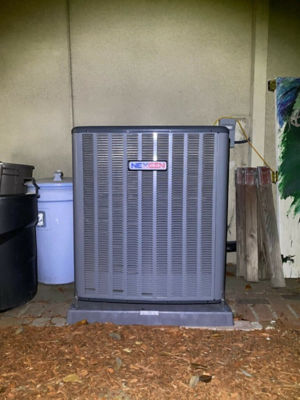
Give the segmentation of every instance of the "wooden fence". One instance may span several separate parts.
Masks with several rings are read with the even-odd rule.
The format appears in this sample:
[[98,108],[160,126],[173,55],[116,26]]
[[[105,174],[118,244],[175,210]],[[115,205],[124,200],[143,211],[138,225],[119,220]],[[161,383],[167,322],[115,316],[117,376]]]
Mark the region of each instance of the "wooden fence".
[[237,276],[243,277],[248,281],[255,282],[265,279],[270,279],[272,287],[284,287],[285,283],[283,272],[278,232],[272,190],[271,176],[270,169],[266,167],[248,168],[237,168],[235,172],[236,192],[236,227],[237,249]]

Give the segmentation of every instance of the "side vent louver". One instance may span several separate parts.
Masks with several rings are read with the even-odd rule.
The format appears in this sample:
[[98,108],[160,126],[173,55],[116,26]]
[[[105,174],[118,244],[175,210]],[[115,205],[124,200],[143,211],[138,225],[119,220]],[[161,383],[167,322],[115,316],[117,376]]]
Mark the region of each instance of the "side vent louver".
[[84,197],[84,258],[85,262],[84,277],[86,291],[87,293],[95,291],[94,271],[95,271],[94,242],[94,224],[98,222],[95,221],[94,202],[94,173],[93,158],[94,154],[93,135],[84,135],[82,144],[83,154],[82,153],[83,161],[83,175]]
[[215,139],[213,135],[205,134],[203,136],[203,151],[202,156],[203,160],[202,175],[202,198],[201,205],[202,203],[201,222],[201,265],[202,287],[202,292],[209,296],[211,294],[212,286],[212,274],[214,243],[214,201],[213,203],[214,195],[214,157]]

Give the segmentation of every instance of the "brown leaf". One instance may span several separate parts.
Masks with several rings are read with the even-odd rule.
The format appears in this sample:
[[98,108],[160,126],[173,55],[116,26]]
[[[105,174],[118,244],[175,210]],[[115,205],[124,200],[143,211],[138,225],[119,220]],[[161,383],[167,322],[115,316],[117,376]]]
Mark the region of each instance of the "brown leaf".
[[212,376],[207,374],[202,374],[204,375],[199,376],[199,379],[201,382],[208,383],[212,380]]
[[66,376],[63,379],[63,381],[67,383],[67,382],[76,383],[81,383],[81,381],[80,377],[76,374],[70,374]]
[[79,321],[74,325],[76,326],[87,325],[88,323],[89,322],[85,319],[84,319],[80,321]]

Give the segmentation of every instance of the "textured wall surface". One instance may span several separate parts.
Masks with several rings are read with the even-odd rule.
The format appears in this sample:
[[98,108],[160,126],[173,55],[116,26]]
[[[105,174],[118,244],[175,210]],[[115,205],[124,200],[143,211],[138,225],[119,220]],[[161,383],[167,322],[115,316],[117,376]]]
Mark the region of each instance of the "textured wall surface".
[[[231,114],[249,117],[251,90],[251,30],[252,4],[247,0],[216,1],[198,0],[179,1],[115,0],[104,2],[96,0],[70,0],[71,48],[74,94],[74,125],[95,124],[210,124],[220,115]],[[2,93],[0,100],[0,133],[1,159],[9,162],[30,163],[36,165],[36,177],[49,176],[55,168],[62,168],[68,176],[71,172],[71,155],[70,130],[72,125],[71,106],[71,74],[69,55],[67,1],[59,0],[12,0],[8,2],[1,2],[0,25],[0,77]]]
[[113,0],[108,2],[100,2],[96,0],[72,0],[71,5],[71,35],[74,87],[75,125],[92,124],[211,124],[219,115],[230,114],[249,115],[251,60],[251,2],[243,0],[221,1],[192,0],[182,1]]
[[0,159],[9,162],[34,164],[36,167],[35,176],[48,176],[57,168],[63,169],[67,174],[71,174],[71,139],[70,135],[71,123],[71,106],[68,51],[68,37],[66,5],[64,1],[56,0],[12,0],[1,1],[0,10],[0,84],[1,88],[0,105]]

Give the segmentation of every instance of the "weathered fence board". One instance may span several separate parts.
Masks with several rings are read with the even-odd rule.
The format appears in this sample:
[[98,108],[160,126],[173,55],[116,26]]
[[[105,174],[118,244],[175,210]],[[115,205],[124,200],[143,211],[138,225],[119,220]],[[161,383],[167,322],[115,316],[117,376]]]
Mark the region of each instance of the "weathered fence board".
[[237,251],[237,276],[243,277],[248,281],[254,282],[264,279],[270,279],[272,287],[284,287],[285,283],[283,272],[279,239],[272,191],[272,187],[270,169],[266,167],[259,167],[257,168],[237,168],[235,177],[236,185],[236,229]]
[[265,167],[258,167],[258,182],[257,186],[258,204],[262,221],[262,230],[263,240],[265,244],[267,264],[271,275],[271,285],[274,287],[285,287],[285,282],[283,272],[280,247],[279,238],[274,204],[273,199],[271,177],[269,168]]
[[244,168],[237,168],[235,172],[236,192],[236,247],[237,267],[236,274],[240,277],[245,277],[245,201],[244,188],[245,190],[244,181]]

